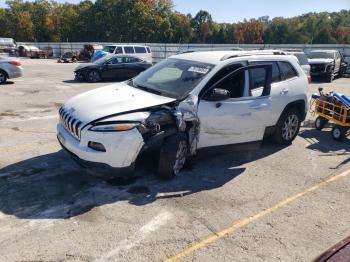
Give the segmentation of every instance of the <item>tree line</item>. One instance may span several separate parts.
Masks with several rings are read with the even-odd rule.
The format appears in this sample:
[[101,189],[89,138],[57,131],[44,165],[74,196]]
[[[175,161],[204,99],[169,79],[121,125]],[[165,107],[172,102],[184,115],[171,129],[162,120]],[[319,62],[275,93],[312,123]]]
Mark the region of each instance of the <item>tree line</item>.
[[350,44],[350,10],[344,10],[337,12],[308,13],[303,15],[291,18],[276,17],[270,20],[268,16],[243,21],[236,23],[216,23],[208,11],[200,10],[195,16],[174,11],[174,6],[172,0],[97,0],[93,3],[89,0],[82,1],[78,4],[66,3],[62,4],[55,1],[37,0],[31,2],[20,0],[7,0],[7,8],[0,8],[0,37],[11,37],[19,41],[56,42],[63,42],[67,41],[74,42],[149,42],[176,43],[263,44]]

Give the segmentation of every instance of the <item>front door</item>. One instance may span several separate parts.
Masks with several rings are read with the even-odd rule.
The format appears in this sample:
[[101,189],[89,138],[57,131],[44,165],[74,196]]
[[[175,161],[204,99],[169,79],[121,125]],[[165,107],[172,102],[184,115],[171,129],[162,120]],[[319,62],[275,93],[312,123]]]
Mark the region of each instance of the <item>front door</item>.
[[114,57],[108,61],[103,65],[102,76],[103,78],[108,79],[122,78],[125,74],[125,65],[123,62],[121,57]]
[[[259,141],[263,139],[265,129],[267,125],[271,107],[270,91],[271,85],[271,73],[272,69],[271,65],[255,65],[241,68],[233,72],[215,84],[205,92],[198,105],[198,116],[200,120],[200,132],[198,148],[236,144]],[[230,97],[222,101],[212,101],[210,94],[214,90],[225,90],[229,91]]]

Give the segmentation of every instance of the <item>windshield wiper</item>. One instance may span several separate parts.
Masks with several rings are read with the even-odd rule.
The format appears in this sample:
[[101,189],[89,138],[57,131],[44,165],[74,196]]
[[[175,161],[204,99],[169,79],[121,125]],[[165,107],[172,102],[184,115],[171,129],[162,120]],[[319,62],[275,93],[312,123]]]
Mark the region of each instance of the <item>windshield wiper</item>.
[[162,95],[163,93],[159,91],[155,90],[145,86],[137,85],[133,83],[132,84],[134,87],[142,90],[145,91],[159,95]]

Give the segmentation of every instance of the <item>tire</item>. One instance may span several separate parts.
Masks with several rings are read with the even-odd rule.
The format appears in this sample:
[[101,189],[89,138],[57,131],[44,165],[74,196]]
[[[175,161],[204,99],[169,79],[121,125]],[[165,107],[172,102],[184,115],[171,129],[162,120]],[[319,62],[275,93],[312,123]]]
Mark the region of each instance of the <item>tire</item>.
[[7,80],[7,75],[4,71],[0,70],[0,84],[4,84]]
[[290,109],[286,112],[282,114],[276,126],[276,130],[273,136],[273,140],[278,144],[285,145],[291,144],[296,137],[298,135],[301,123],[301,117],[299,111],[293,108],[291,109]]
[[95,83],[100,81],[101,79],[100,73],[96,70],[92,70],[88,72],[86,76],[87,79],[86,79],[88,82]]
[[169,137],[164,141],[160,152],[160,156],[158,168],[158,176],[163,179],[171,179],[178,175],[185,163],[187,158],[188,150],[187,136],[183,133],[181,134],[177,134]]
[[333,139],[337,141],[343,141],[345,139],[347,130],[346,128],[345,128],[337,125],[332,128],[332,133],[331,131]]
[[316,129],[320,131],[323,129],[328,122],[329,121],[325,118],[320,116],[318,117],[317,117],[314,124]]
[[330,83],[333,82],[334,78],[334,75],[332,70],[331,72],[327,73],[326,78],[326,82]]
[[346,67],[342,67],[339,72],[338,77],[338,78],[342,78],[344,75],[346,71]]

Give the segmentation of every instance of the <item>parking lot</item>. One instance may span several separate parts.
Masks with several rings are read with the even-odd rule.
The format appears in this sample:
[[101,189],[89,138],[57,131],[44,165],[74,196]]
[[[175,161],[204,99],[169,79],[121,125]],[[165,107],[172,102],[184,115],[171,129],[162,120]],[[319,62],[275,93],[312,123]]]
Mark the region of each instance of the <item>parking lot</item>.
[[[0,261],[165,261],[277,261],[311,261],[330,247],[350,235],[350,170],[350,141],[336,142],[332,139],[329,128],[321,132],[313,128],[314,117],[309,114],[301,129],[300,134],[291,146],[285,147],[264,142],[259,150],[252,152],[233,152],[229,154],[199,155],[194,163],[187,166],[174,181],[161,181],[155,176],[157,164],[151,155],[144,155],[137,165],[137,178],[129,181],[116,181],[108,183],[90,176],[70,159],[61,149],[56,138],[57,111],[61,104],[76,94],[112,83],[81,83],[73,81],[73,71],[76,64],[60,64],[53,60],[29,60],[22,60],[26,75],[0,87]],[[310,95],[321,85],[325,91],[335,91],[350,95],[350,78],[341,78],[330,84],[314,83],[310,86]]]

